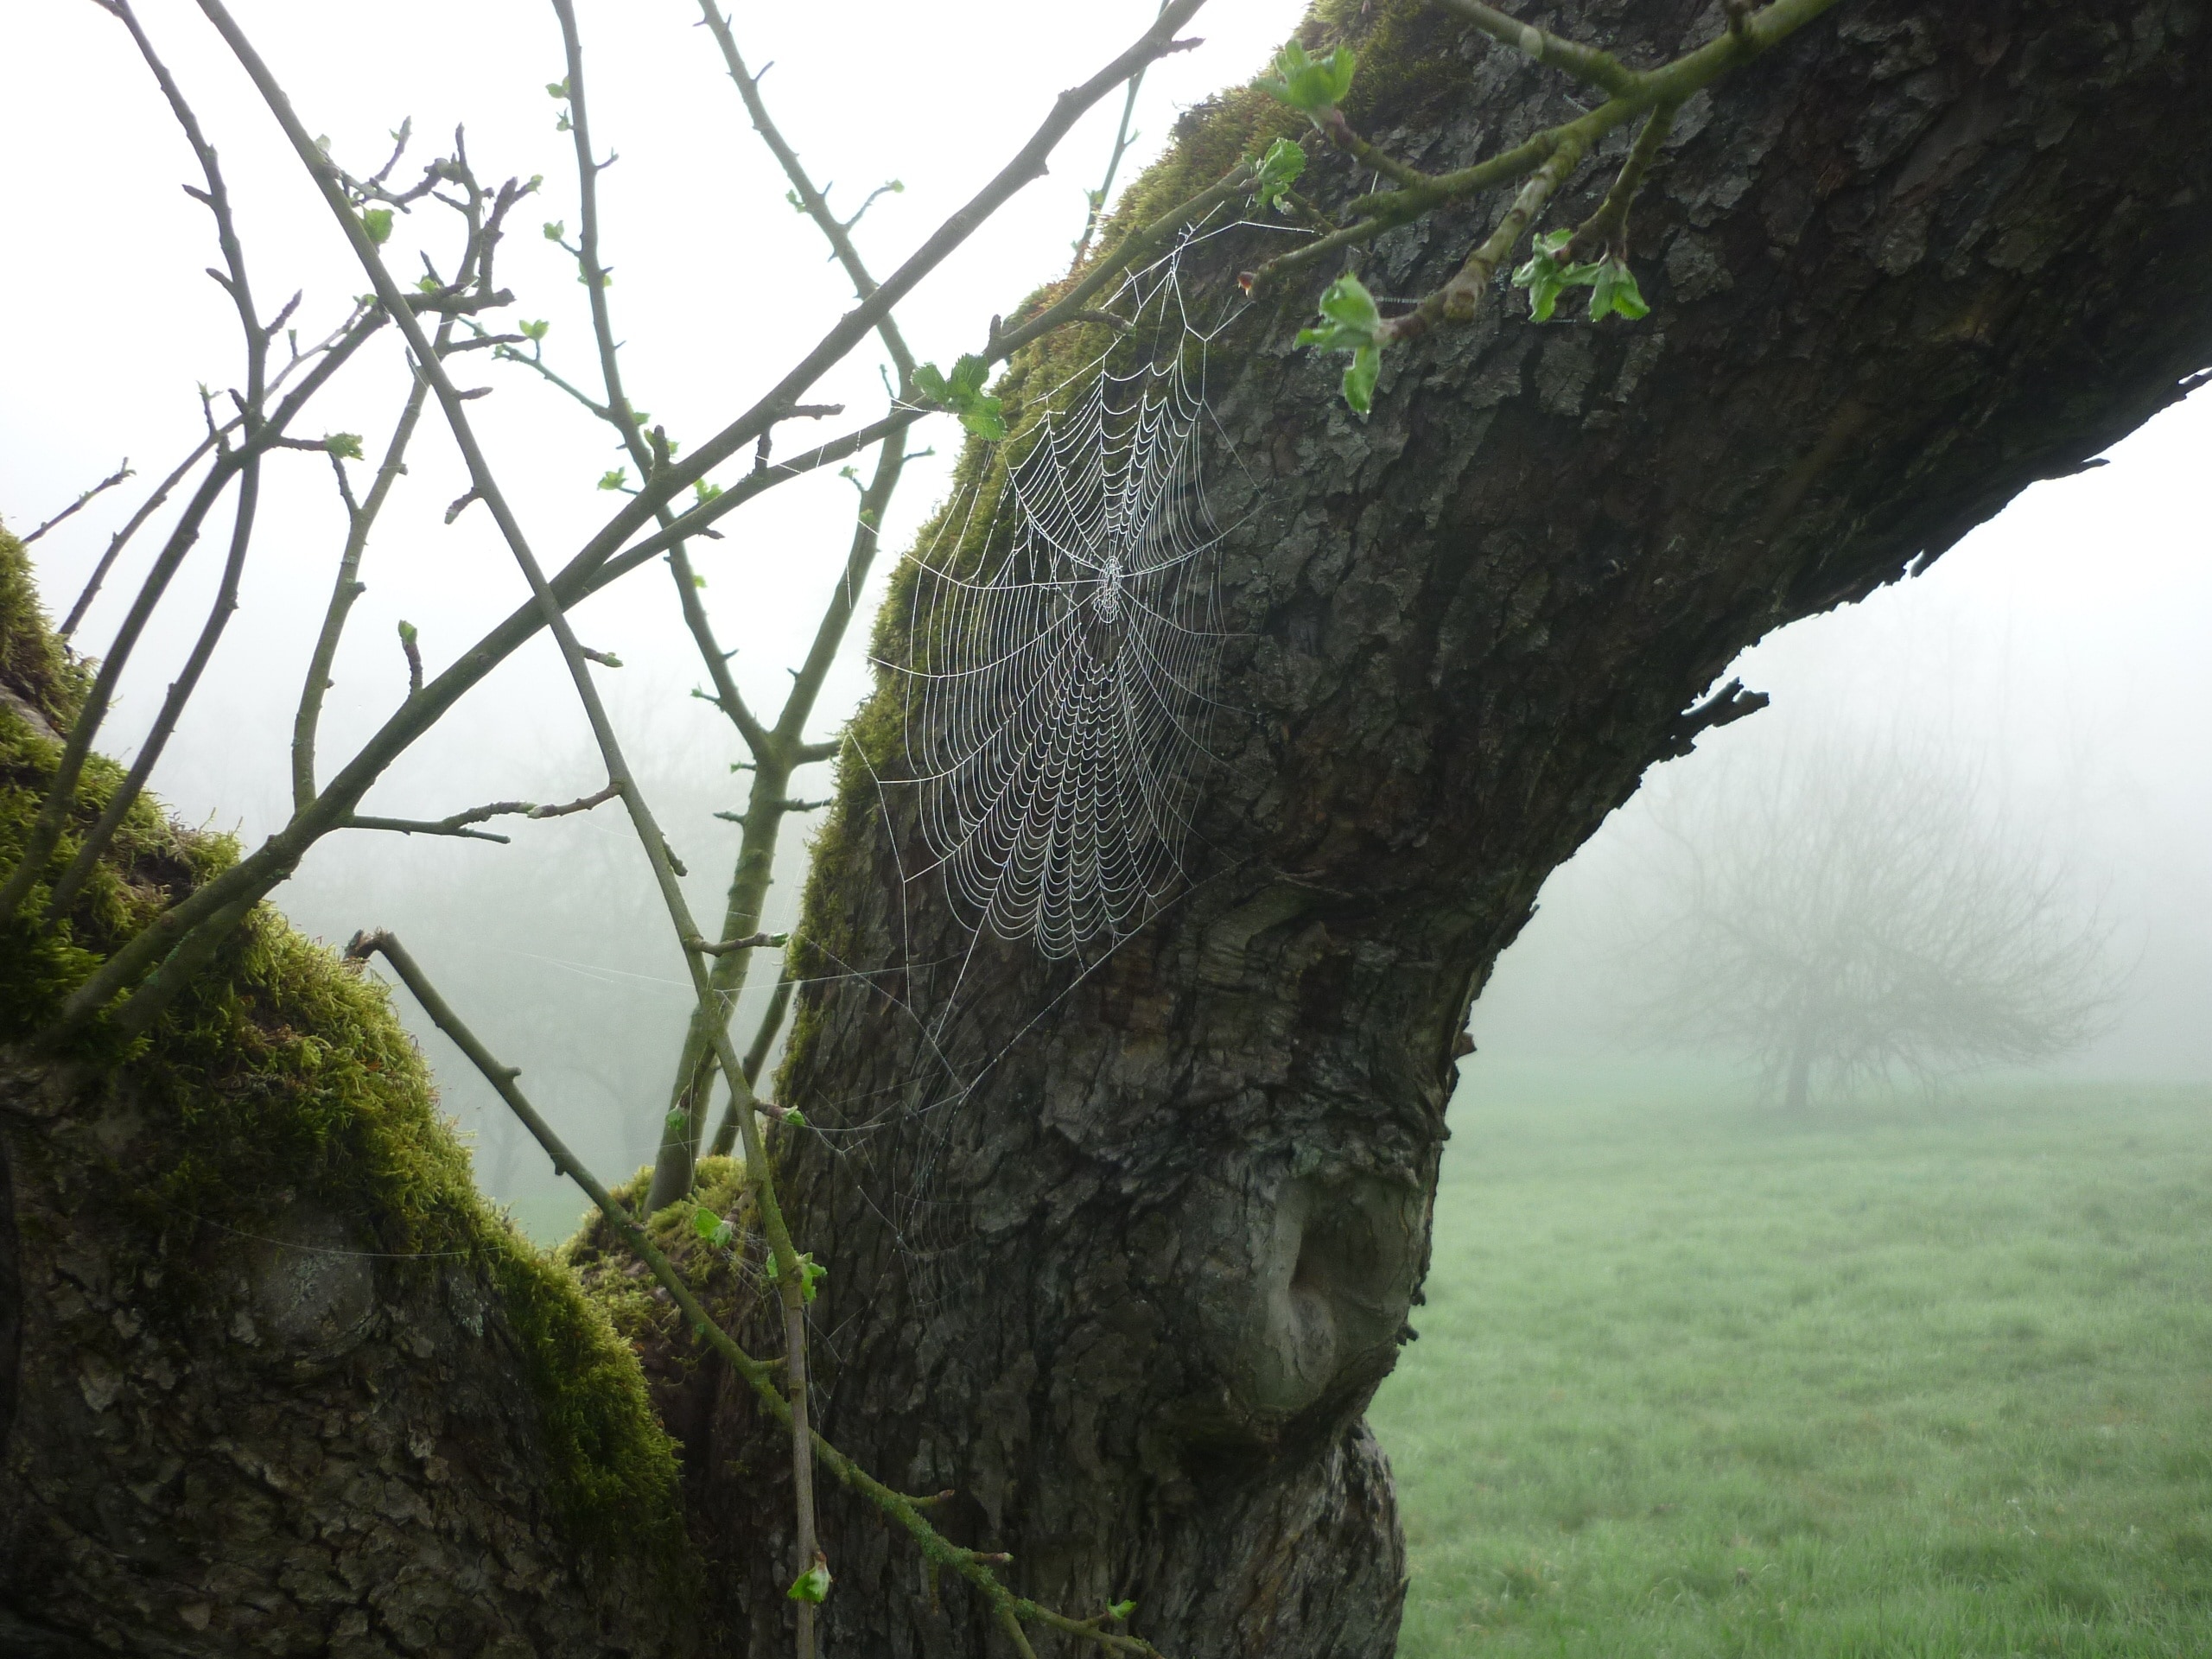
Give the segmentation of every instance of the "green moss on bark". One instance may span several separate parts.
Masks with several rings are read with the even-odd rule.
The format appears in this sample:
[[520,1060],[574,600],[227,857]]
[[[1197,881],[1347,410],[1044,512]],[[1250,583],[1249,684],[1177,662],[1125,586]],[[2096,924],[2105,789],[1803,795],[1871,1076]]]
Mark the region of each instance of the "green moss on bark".
[[[132,1053],[92,1054],[93,1064],[114,1069],[148,1122],[115,1203],[152,1241],[213,1226],[252,1233],[296,1201],[346,1218],[394,1256],[423,1255],[415,1272],[479,1271],[496,1287],[518,1342],[537,1412],[550,1507],[577,1546],[640,1556],[681,1579],[690,1569],[672,1444],[652,1411],[637,1357],[570,1271],[533,1247],[477,1192],[467,1153],[440,1112],[430,1074],[380,984],[262,906]],[[44,927],[45,885],[0,930],[0,1045],[26,1038],[137,926],[236,860],[232,839],[179,829],[151,798],[140,798],[68,915]],[[0,529],[0,871],[18,856],[60,751],[52,730],[73,716],[88,677],[47,627],[20,543]],[[64,868],[123,774],[111,761],[90,759],[71,824],[46,874]]]

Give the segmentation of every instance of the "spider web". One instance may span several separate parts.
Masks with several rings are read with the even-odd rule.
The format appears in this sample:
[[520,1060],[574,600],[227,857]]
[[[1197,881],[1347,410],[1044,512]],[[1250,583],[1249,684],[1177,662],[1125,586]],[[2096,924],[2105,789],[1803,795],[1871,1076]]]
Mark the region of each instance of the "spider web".
[[1003,473],[979,465],[920,556],[911,591],[906,662],[884,664],[906,681],[905,741],[923,837],[963,924],[1058,959],[1107,949],[1140,927],[1184,879],[1183,856],[1214,715],[1223,645],[1216,580],[1223,534],[1208,509],[1201,457],[1209,423],[1205,384],[1205,334],[1192,325],[1178,279],[1181,250],[1125,283],[1109,308],[1131,325],[1110,346],[1041,397],[1042,417],[1004,444]]

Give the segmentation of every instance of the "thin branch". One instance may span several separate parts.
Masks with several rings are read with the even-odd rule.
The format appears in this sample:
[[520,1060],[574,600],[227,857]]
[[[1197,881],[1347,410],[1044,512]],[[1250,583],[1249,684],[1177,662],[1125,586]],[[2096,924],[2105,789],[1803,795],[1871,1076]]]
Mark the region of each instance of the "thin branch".
[[[1829,10],[1838,0],[1777,0],[1714,39],[1655,71],[1622,71],[1619,90],[1598,109],[1543,131],[1486,161],[1412,185],[1359,198],[1349,206],[1357,221],[1264,264],[1244,279],[1248,291],[1256,293],[1274,281],[1422,217],[1446,202],[1522,180],[1548,166],[1564,148],[1584,156],[1605,135],[1656,106],[1680,104],[1695,92],[1750,60]],[[1522,26],[1469,0],[1436,0],[1482,28],[1477,11],[1490,15],[1511,36],[1508,42],[1526,50]],[[1463,302],[1466,286],[1454,276],[1449,320],[1463,320],[1473,311]],[[1529,29],[1529,36],[1541,36],[1544,53],[1566,52],[1573,45]],[[1441,300],[1411,333],[1423,332],[1444,313]],[[1562,58],[1558,66],[1588,79],[1593,66],[1585,59],[1580,69]],[[1491,264],[1502,264],[1510,246]]]
[[200,524],[233,474],[243,475],[232,550],[219,596],[183,677],[172,689],[162,715],[132,770],[63,878],[60,892],[72,898],[142,785],[234,608],[238,571],[251,534],[261,454],[283,439],[287,423],[377,324],[373,315],[364,315],[351,332],[350,343],[329,352],[270,418],[264,416],[269,332],[255,312],[242,251],[219,164],[184,95],[124,0],[95,0],[127,27],[200,163],[207,190],[188,190],[208,207],[215,221],[226,271],[217,275],[238,308],[247,359],[246,391],[237,398],[244,442],[219,456],[144,582],[73,725],[61,759],[17,862],[0,892],[0,918],[16,913],[59,842],[74,801],[78,779],[137,640],[197,536]]
[[[438,400],[474,486],[505,539],[563,659],[613,785],[617,787],[653,873],[677,939],[700,939],[667,842],[635,780],[568,618],[488,464],[459,392],[449,378],[327,162],[300,123],[274,79],[219,0],[200,0],[308,165],[363,270],[407,339]],[[811,1460],[807,1458],[807,1373],[803,1269],[774,1190],[766,1152],[748,1114],[744,1122],[748,1181],[776,1262],[785,1324],[788,1402],[800,1466],[796,1484],[799,1536],[812,1547]],[[714,995],[700,952],[684,952],[696,1002],[710,1007]],[[724,1028],[715,1033],[720,1058],[734,1089],[741,1086],[740,1065]]]
[[669,491],[689,486],[752,442],[787,407],[800,402],[810,387],[851,349],[1020,189],[1045,173],[1049,155],[1089,108],[1144,64],[1198,43],[1175,39],[1175,32],[1198,12],[1205,0],[1169,0],[1155,22],[1133,44],[1080,86],[1059,93],[1052,111],[1027,143],[969,202],[949,217],[912,256],[833,327],[807,354],[748,410],[699,447],[665,481]]
[[338,828],[390,831],[403,834],[474,839],[509,845],[512,838],[505,835],[465,827],[468,823],[480,820],[498,810],[523,811],[527,804],[512,804],[438,821],[415,820],[370,816],[352,816],[341,821]]
[[1383,339],[1403,341],[1417,338],[1444,321],[1461,323],[1471,320],[1496,270],[1505,263],[1544,205],[1572,175],[1586,153],[1586,143],[1578,133],[1556,147],[1552,155],[1525,184],[1493,232],[1469,255],[1459,270],[1440,288],[1421,300],[1412,311],[1385,321],[1378,334]]
[[[412,378],[409,394],[365,501],[356,505],[352,499],[340,457],[331,456],[347,510],[348,529],[332,593],[311,658],[295,718],[291,756],[294,809],[302,810],[315,796],[315,753],[319,721],[340,641],[353,606],[365,588],[357,578],[370,531],[404,467],[404,458],[428,397],[428,383],[418,374]],[[441,327],[438,342],[442,346],[449,334],[450,323]],[[411,676],[419,690],[419,673]]]
[[[1637,90],[1638,73],[1604,51],[1561,38],[1539,28],[1518,22],[1479,0],[1433,0],[1443,10],[1466,21],[1484,34],[1541,63],[1563,71],[1618,97]],[[1724,0],[1724,3],[1740,3],[1740,0]]]
[[[701,0],[702,20],[715,40],[755,130],[784,170],[802,207],[819,227],[853,283],[856,296],[864,301],[874,294],[877,287],[849,235],[860,215],[849,221],[839,220],[770,115],[759,88],[759,77],[747,71],[727,17],[720,10],[719,0]],[[915,362],[891,314],[887,310],[875,327],[898,372],[902,394],[910,387]]]
[[780,948],[788,941],[788,934],[757,932],[748,936],[711,944],[696,941],[689,948],[710,955],[718,956],[752,950]]
[[[763,1013],[743,1063],[748,1085],[756,1088],[767,1052],[785,1020],[794,984],[788,973],[779,977],[766,1009]],[[737,1139],[734,1096],[726,1107],[709,1147],[715,1156],[728,1156]]]
[[1644,180],[1672,128],[1679,105],[1664,103],[1652,110],[1607,194],[1597,210],[1578,228],[1563,252],[1562,263],[1581,263],[1599,257],[1627,257],[1626,229],[1628,213]]
[[[381,726],[324,790],[315,803],[245,858],[162,912],[108,957],[70,996],[39,1041],[48,1050],[67,1042],[121,993],[137,984],[131,1001],[156,995],[185,938],[205,928],[223,928],[230,917],[287,878],[313,843],[352,810],[378,777],[470,690],[548,623],[535,602],[518,607]],[[839,358],[1039,169],[1056,143],[1097,97],[1126,79],[1136,62],[1182,48],[1172,32],[1195,14],[1203,0],[1174,0],[1161,21],[1090,81],[1061,97],[1031,140],[995,177],[757,404],[680,467],[653,480],[588,539],[550,584],[559,603],[571,605],[620,573],[608,569],[626,541],[649,522],[654,509],[753,438],[775,409],[796,401],[827,365]],[[251,75],[308,169],[333,195],[333,208],[350,220],[341,176],[293,115],[284,93],[218,0],[202,0],[202,7]],[[921,410],[903,410],[814,453],[810,467],[847,457],[921,417]],[[749,496],[806,468],[783,463],[723,493]],[[622,566],[629,569],[664,545],[652,540]]]
[[19,539],[21,545],[27,547],[35,543],[51,530],[74,515],[98,496],[135,475],[126,457],[113,474],[79,495],[72,504]]
[[[219,427],[210,422],[207,433],[115,534],[56,633],[65,641],[73,635],[124,548],[195,465],[242,424],[242,417],[234,416]],[[326,338],[303,353],[296,349],[285,365],[270,378],[269,391],[277,391],[301,365],[325,353],[346,339],[369,308],[359,307]]]
[[[556,1172],[575,1180],[659,1283],[696,1333],[729,1363],[779,1422],[799,1430],[770,1363],[753,1358],[715,1319],[644,1228],[573,1154],[518,1087],[519,1070],[499,1062],[437,992],[410,955],[390,932],[358,933],[346,949],[348,960],[364,961],[372,954],[382,954],[418,1003],[520,1119],[554,1163]],[[931,1564],[953,1570],[983,1594],[995,1616],[1039,1624],[1115,1652],[1160,1659],[1156,1649],[1141,1638],[1106,1630],[1101,1617],[1078,1621],[1011,1592],[991,1568],[1007,1557],[954,1545],[928,1523],[920,1503],[875,1479],[817,1432],[801,1435],[816,1462],[901,1526]],[[779,1275],[786,1284],[796,1275],[779,1263]]]
[[538,806],[529,809],[528,815],[531,819],[548,819],[588,811],[618,797],[620,791],[617,785],[611,784],[602,790],[562,804]]
[[67,910],[139,795],[161,756],[236,609],[244,563],[251,541],[259,497],[260,455],[249,456],[241,474],[231,542],[216,594],[190,655],[165,695],[162,707],[126,773],[51,893],[45,912],[49,919],[58,918]]
[[1432,175],[1398,160],[1352,130],[1339,110],[1332,107],[1319,124],[1319,130],[1336,146],[1371,170],[1405,188],[1424,188],[1435,182]]
[[1110,200],[1112,187],[1122,158],[1132,143],[1130,125],[1147,65],[1141,67],[1129,79],[1124,105],[1103,179],[1098,189],[1090,195],[1084,228],[1074,245],[1073,264],[1081,264]]

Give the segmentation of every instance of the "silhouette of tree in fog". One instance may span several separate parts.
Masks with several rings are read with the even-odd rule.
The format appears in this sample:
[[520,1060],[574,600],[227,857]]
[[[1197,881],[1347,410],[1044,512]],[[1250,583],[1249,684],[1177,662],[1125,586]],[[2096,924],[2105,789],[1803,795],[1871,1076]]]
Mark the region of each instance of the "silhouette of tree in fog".
[[2108,925],[2079,902],[2066,871],[2035,832],[1993,803],[1977,773],[1910,746],[1836,744],[1736,772],[1717,771],[1662,821],[1661,852],[1650,874],[1659,918],[1654,942],[1664,971],[1638,1012],[1654,1034],[1713,1042],[1757,1059],[1765,1085],[1797,1109],[1813,1095],[1910,1077],[1930,1084],[1946,1074],[1986,1065],[2044,1063],[2078,1047],[2101,1029],[2109,1005]]

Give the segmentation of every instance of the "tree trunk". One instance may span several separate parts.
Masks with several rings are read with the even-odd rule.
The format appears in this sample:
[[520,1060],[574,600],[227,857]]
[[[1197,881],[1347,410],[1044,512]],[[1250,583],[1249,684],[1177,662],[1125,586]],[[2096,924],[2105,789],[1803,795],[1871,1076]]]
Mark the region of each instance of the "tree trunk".
[[[1531,327],[1512,301],[1395,359],[1367,423],[1346,416],[1328,363],[1289,347],[1313,288],[1248,314],[1213,350],[1213,512],[1226,525],[1227,680],[1185,887],[1147,927],[1088,972],[987,940],[950,990],[970,941],[926,880],[912,802],[851,766],[809,895],[806,991],[779,1099],[804,1108],[814,1128],[778,1133],[800,1240],[831,1268],[815,1317],[821,1427],[887,1480],[955,1495],[934,1511],[957,1537],[1009,1550],[1017,1586],[1081,1614],[1134,1597],[1132,1627],[1179,1659],[1387,1655],[1404,1580],[1387,1465],[1359,1419],[1418,1299],[1456,1034],[1545,876],[1697,728],[1680,715],[1742,647],[1777,625],[1859,597],[1940,553],[2032,480],[2070,472],[2167,403],[2212,351],[2202,274],[2212,233],[2198,180],[2212,145],[2212,51],[2194,0],[2107,11],[2056,0],[1850,0],[1827,20],[1693,106],[1631,222],[1647,322]],[[134,1122],[109,1083],[21,1075],[0,1105],[15,1214],[0,1230],[0,1401],[12,1418],[0,1478],[0,1642],[21,1651],[681,1652],[696,1630],[554,1527],[543,1446],[559,1414],[531,1403],[527,1332],[483,1263],[343,1255],[379,1245],[376,1216],[313,1206],[234,1235],[188,1228],[194,1294],[143,1271],[166,1229],[131,1208]],[[1563,82],[1414,0],[1327,0],[1363,53],[1352,122],[1431,169],[1492,150],[1568,110]],[[772,1651],[784,1629],[779,1448],[722,1377],[701,1370],[702,1408],[679,1414],[694,1530],[728,1572],[728,1646]],[[960,1584],[931,1584],[905,1541],[830,1491],[829,1654],[980,1656],[1008,1650]],[[1721,26],[1704,0],[1582,0],[1541,18],[1648,62]],[[1446,277],[1497,204],[1397,232],[1365,267],[1377,293],[1417,295]],[[1167,169],[1210,179],[1278,114],[1249,92],[1190,118]],[[1263,242],[1211,241],[1185,275],[1195,299],[1218,307]],[[1310,193],[1337,208],[1369,181],[1332,153],[1310,169]],[[894,762],[898,721],[879,705],[859,728],[878,766]],[[1553,220],[1570,224],[1604,188],[1594,167]],[[353,1262],[294,1284],[286,1262]]]
[[1809,1079],[1812,1060],[1812,1044],[1808,1034],[1801,1033],[1797,1039],[1788,1062],[1785,1084],[1784,1107],[1792,1114],[1802,1115],[1808,1103]]
[[[804,919],[805,989],[778,1098],[809,1116],[779,1148],[804,1243],[830,1267],[817,1319],[822,1428],[894,1484],[957,1493],[939,1512],[963,1541],[1010,1551],[1019,1588],[1081,1615],[1134,1597],[1133,1629],[1185,1659],[1388,1655],[1405,1584],[1387,1469],[1360,1413],[1393,1362],[1423,1274],[1456,1038],[1495,957],[1526,921],[1540,884],[1699,724],[1681,713],[1761,634],[1921,569],[2033,480],[2065,475],[2175,398],[2212,349],[2202,276],[2212,229],[2199,178],[2212,145],[2212,69],[2197,4],[2149,4],[2120,15],[2051,0],[1855,0],[1685,111],[1673,149],[1631,219],[1649,321],[1533,327],[1506,292],[1474,327],[1431,336],[1387,367],[1371,420],[1352,418],[1333,391],[1339,363],[1290,348],[1320,282],[1250,312],[1214,346],[1207,375],[1221,429],[1206,467],[1224,549],[1229,668],[1186,886],[1146,928],[1089,969],[966,933],[931,880],[911,792],[876,785],[899,761],[896,687],[859,724],[871,766],[849,766]],[[1363,53],[1351,122],[1432,171],[1462,163],[1565,112],[1563,80],[1410,0],[1325,6]],[[825,1532],[839,1583],[825,1615],[830,1654],[980,1655],[1008,1652],[971,1600],[834,1492]],[[1721,27],[1716,6],[1587,1],[1541,18],[1649,63]],[[1394,233],[1365,269],[1376,294],[1416,296],[1442,283],[1499,209],[1496,202]],[[1274,116],[1243,93],[1187,118],[1166,168],[1210,178]],[[1206,244],[1183,283],[1202,310],[1272,245],[1255,234]],[[1306,176],[1325,208],[1370,188],[1369,177],[1325,150]],[[1610,181],[1593,165],[1550,223],[1574,224]],[[728,1461],[744,1427],[728,1417],[690,1454]]]

